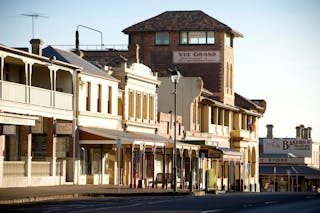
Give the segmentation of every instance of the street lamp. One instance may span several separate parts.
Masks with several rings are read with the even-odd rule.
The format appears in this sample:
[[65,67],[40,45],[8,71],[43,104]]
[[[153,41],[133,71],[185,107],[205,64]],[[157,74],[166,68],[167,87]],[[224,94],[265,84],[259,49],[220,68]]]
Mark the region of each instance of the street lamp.
[[174,93],[173,91],[174,97],[174,148],[173,165],[174,169],[173,180],[174,187],[173,188],[174,192],[177,192],[177,162],[176,164],[177,159],[176,140],[176,130],[177,112],[177,85],[181,76],[180,72],[175,68],[175,70],[173,70],[169,69],[169,70],[171,73],[171,79],[173,84],[174,82]]

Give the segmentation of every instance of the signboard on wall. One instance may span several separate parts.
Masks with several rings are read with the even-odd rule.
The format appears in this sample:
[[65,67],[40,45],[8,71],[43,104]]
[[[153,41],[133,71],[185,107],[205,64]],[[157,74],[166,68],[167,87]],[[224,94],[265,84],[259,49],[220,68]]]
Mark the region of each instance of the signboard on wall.
[[32,133],[35,134],[43,134],[44,130],[43,132],[43,117],[39,117],[39,119],[35,121],[35,125],[33,126],[32,127]]
[[219,63],[220,61],[220,51],[174,51],[173,54],[173,63]]
[[72,123],[56,123],[56,130],[57,132],[55,133],[59,134],[63,134],[65,135],[70,134],[71,136],[72,132]]
[[285,138],[279,138],[275,139],[265,139],[263,143],[263,147],[264,153],[291,153],[297,156],[298,157],[311,157],[312,153],[312,140],[310,139],[305,139]]
[[16,125],[3,125],[3,129],[2,130],[4,135],[16,135]]

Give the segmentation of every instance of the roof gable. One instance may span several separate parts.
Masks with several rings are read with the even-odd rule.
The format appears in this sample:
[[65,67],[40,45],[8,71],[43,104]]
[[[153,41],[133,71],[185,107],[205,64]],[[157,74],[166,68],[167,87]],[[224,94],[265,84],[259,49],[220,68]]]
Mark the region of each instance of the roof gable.
[[133,25],[123,30],[124,33],[128,34],[134,32],[139,32],[172,31],[218,31],[222,30],[233,34],[236,36],[242,37],[243,35],[233,30],[232,28],[208,15],[202,11],[198,10],[192,11],[167,11],[156,16],[146,20]]

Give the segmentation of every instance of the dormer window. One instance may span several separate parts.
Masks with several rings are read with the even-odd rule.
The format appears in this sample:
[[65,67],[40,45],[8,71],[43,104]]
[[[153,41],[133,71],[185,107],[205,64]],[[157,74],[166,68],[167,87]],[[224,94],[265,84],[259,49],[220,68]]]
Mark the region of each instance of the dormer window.
[[191,31],[189,32],[180,32],[180,44],[190,44],[195,45],[210,44],[214,44],[215,40],[214,39],[214,32],[212,31]]
[[170,42],[169,37],[169,33],[167,32],[156,32],[155,45],[169,45]]

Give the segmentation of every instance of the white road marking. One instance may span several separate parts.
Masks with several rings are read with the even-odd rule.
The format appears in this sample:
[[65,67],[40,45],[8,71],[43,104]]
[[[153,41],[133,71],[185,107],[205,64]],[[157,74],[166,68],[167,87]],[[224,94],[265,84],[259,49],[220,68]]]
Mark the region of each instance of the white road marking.
[[218,212],[222,211],[222,209],[214,209],[212,210],[202,211],[199,213],[205,213]]
[[267,204],[265,205],[274,204],[272,203],[277,203],[277,201],[267,201],[263,203]]

